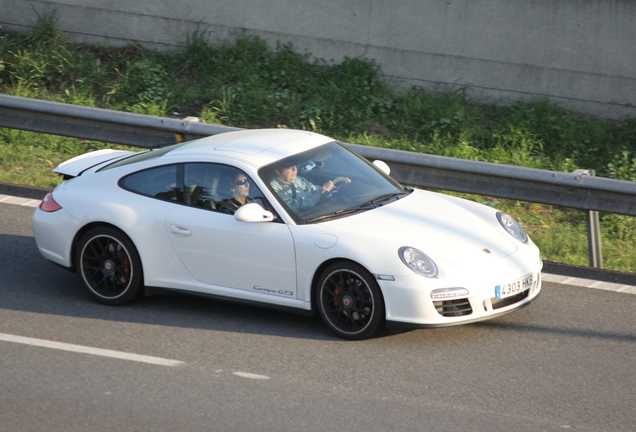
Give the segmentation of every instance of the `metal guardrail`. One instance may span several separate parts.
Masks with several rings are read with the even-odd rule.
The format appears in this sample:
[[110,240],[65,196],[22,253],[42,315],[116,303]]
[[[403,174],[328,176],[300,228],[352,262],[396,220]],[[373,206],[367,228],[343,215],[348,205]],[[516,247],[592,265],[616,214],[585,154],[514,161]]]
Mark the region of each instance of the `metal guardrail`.
[[[380,159],[390,164],[392,177],[405,184],[420,187],[461,192],[588,210],[636,216],[636,182],[623,181],[591,176],[580,173],[566,173],[446,157],[352,144],[346,144],[352,149],[368,159]],[[0,127],[11,128],[148,148],[160,147],[178,141],[194,139],[240,129],[191,121],[157,117],[4,95],[0,95]]]
[[0,127],[3,127],[78,138],[148,148],[159,147],[174,143],[178,140],[194,139],[240,129],[168,118],[164,118],[54,102],[4,95],[0,95]]

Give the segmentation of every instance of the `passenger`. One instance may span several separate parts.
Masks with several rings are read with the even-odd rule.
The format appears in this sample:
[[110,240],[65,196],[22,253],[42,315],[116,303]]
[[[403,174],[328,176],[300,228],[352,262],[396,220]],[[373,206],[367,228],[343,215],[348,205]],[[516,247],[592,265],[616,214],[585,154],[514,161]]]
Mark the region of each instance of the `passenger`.
[[298,176],[298,170],[295,164],[288,165],[290,166],[275,169],[274,174],[270,182],[272,188],[293,211],[297,212],[309,209],[315,206],[325,194],[330,193],[335,187],[334,182],[330,180],[320,187],[313,184],[304,178]]
[[238,172],[230,182],[229,191],[233,194],[232,198],[227,199],[220,201],[220,210],[224,212],[233,214],[237,209],[243,205],[253,201],[253,198],[249,196],[250,192],[250,181],[245,174]]

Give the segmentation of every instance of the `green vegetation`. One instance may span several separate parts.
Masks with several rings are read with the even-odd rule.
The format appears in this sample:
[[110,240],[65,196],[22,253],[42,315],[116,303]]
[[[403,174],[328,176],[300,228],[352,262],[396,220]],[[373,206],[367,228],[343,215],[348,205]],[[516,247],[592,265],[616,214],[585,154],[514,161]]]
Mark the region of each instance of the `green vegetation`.
[[[414,88],[398,90],[396,83],[386,82],[374,60],[349,57],[338,63],[317,59],[284,43],[271,48],[264,40],[243,34],[233,40],[213,45],[202,30],[189,36],[180,50],[159,53],[136,46],[110,47],[77,45],[63,38],[54,15],[40,16],[37,26],[31,32],[19,33],[0,30],[0,93],[168,117],[198,116],[208,122],[248,128],[279,127],[313,130],[347,142],[566,172],[579,168],[593,168],[599,176],[636,181],[636,120],[616,122],[568,112],[545,100],[501,106],[473,103],[463,91],[433,94]],[[0,181],[51,187],[59,182],[50,169],[69,157],[109,145],[0,128]],[[516,215],[542,250],[545,259],[583,265],[588,264],[584,212],[485,197],[470,197]],[[606,268],[631,271],[636,270],[635,229],[634,218],[602,214],[604,258]]]

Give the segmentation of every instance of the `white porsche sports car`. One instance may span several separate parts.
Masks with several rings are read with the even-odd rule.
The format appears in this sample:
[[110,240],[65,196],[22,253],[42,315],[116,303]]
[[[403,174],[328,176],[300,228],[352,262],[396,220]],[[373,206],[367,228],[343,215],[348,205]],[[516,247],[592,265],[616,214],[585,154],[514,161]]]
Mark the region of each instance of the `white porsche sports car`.
[[103,304],[118,305],[162,289],[194,293],[307,313],[318,313],[330,329],[345,339],[371,338],[386,327],[419,328],[464,324],[498,316],[528,305],[540,292],[542,263],[539,251],[513,217],[489,207],[447,195],[404,187],[388,176],[388,167],[378,160],[372,164],[333,139],[315,133],[281,129],[231,132],[142,152],[108,150],[94,151],[66,161],[54,169],[66,180],[47,195],[33,215],[33,228],[38,248],[46,259],[76,272],[92,296]]

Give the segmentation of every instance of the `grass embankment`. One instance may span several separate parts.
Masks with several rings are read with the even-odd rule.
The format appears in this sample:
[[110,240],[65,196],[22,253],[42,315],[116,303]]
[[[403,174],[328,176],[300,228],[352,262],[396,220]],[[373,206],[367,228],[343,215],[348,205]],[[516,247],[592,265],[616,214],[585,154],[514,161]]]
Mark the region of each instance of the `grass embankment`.
[[[310,54],[297,52],[291,45],[269,46],[261,39],[245,36],[220,44],[209,44],[203,32],[191,35],[177,52],[154,52],[134,45],[120,48],[78,45],[64,40],[53,16],[42,17],[34,31],[19,34],[0,30],[0,93],[152,115],[177,117],[198,116],[207,122],[248,128],[283,127],[316,131],[348,142],[483,161],[570,172],[578,168],[593,168],[599,176],[636,181],[636,121],[614,122],[568,112],[545,100],[502,106],[471,103],[462,91],[435,95],[414,88],[401,90],[382,79],[379,66],[370,60],[351,57],[337,64],[313,58]],[[58,163],[75,155],[107,146],[99,143],[0,128],[0,181],[51,187],[60,182],[50,170]],[[583,212],[535,204],[472,196],[476,200],[509,212],[519,219],[541,249],[544,259],[580,265],[587,265],[586,217]],[[633,218],[604,214],[601,221],[605,268],[629,271],[636,269],[636,224]]]

